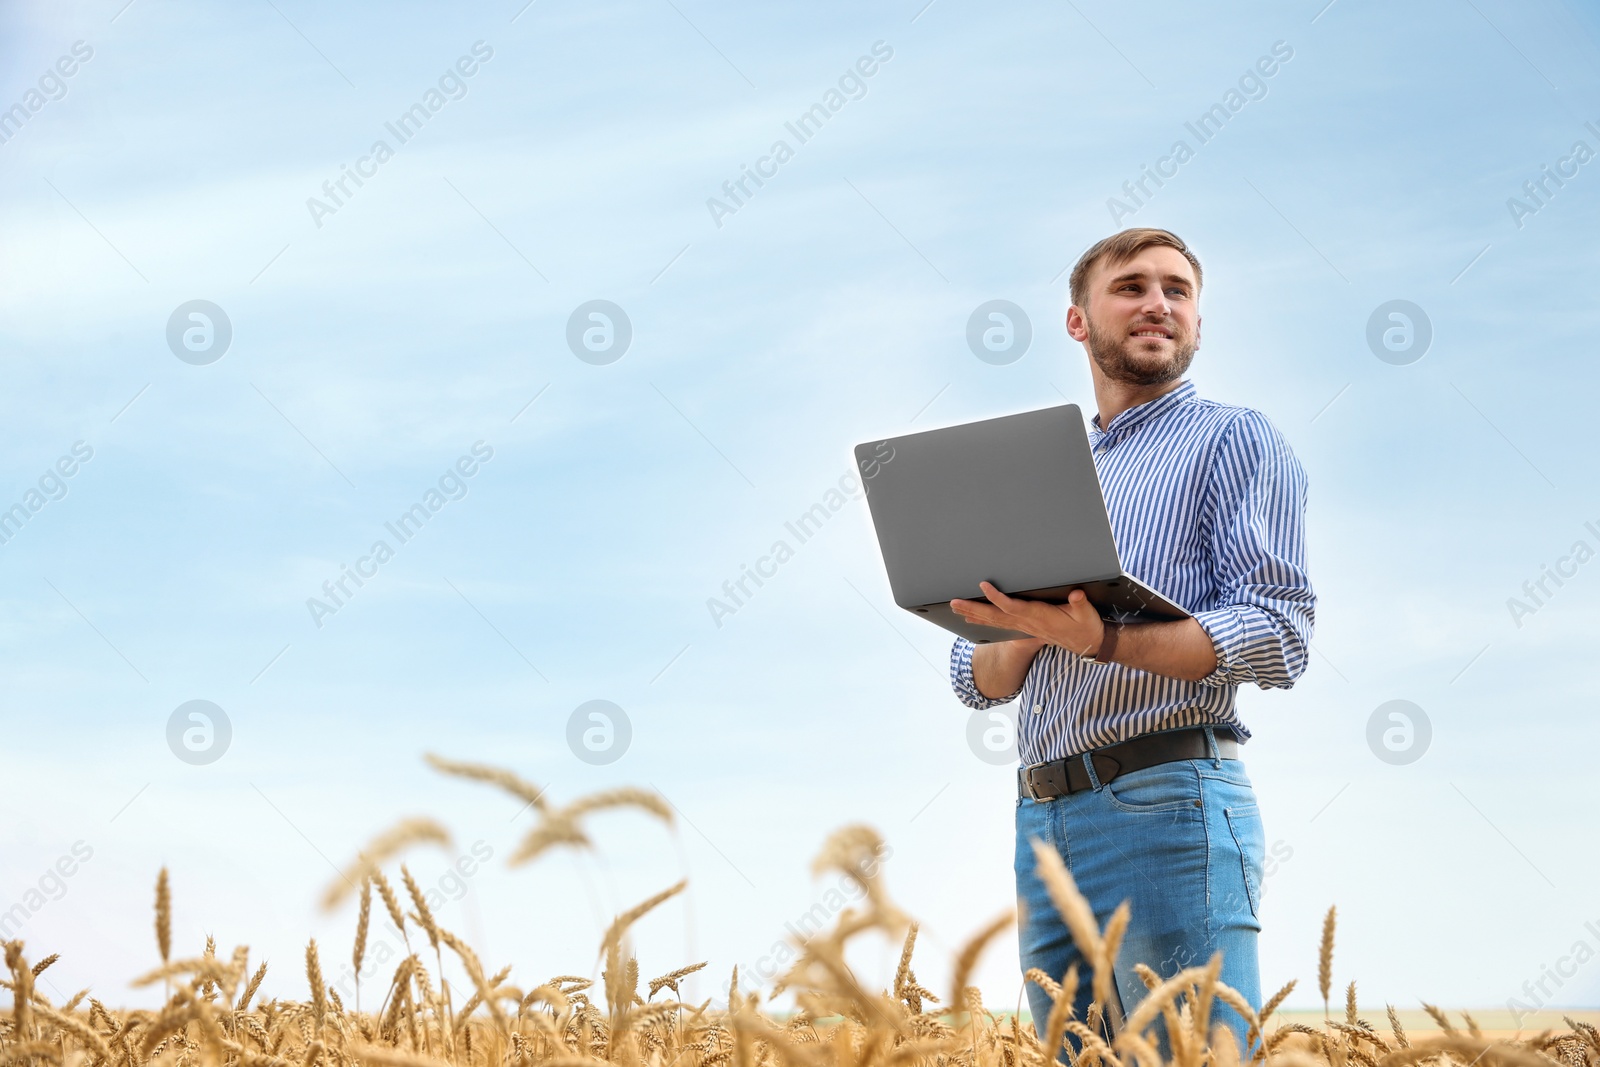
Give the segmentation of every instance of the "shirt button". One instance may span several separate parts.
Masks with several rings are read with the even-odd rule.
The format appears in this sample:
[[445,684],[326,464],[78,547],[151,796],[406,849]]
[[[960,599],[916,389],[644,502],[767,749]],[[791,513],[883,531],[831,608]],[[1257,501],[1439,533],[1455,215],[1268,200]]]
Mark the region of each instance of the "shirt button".
[[1042,714],[1043,710],[1042,705],[1037,703],[1033,705],[1032,710],[1033,714],[1037,715]]

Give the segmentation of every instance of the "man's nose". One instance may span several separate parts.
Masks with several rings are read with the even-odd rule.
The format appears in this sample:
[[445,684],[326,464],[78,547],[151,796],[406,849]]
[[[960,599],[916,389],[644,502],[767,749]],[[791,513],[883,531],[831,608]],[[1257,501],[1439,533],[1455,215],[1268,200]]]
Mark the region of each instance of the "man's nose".
[[1158,316],[1164,319],[1171,316],[1172,305],[1163,291],[1157,289],[1147,293],[1140,310],[1146,314]]

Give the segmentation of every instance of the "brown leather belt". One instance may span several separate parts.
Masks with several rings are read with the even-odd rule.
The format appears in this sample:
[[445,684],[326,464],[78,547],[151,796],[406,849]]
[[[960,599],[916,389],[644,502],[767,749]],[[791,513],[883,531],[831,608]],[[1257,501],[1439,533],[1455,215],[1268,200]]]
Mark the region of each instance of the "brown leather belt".
[[[1019,794],[1037,801],[1046,800],[1094,788],[1084,761],[1085,754],[1093,764],[1095,776],[1102,785],[1121,774],[1173,761],[1213,758],[1204,728],[1188,728],[1144,735],[1119,743],[1025,768],[1019,768]],[[1231,737],[1217,736],[1217,755],[1223,759],[1238,759],[1239,743]]]

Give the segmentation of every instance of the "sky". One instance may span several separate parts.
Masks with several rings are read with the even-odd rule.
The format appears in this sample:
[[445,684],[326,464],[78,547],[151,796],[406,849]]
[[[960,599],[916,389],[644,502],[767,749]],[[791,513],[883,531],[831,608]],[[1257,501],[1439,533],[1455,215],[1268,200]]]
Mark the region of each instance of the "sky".
[[[0,911],[33,958],[60,951],[44,991],[147,1004],[129,981],[157,963],[151,908],[158,869],[171,871],[177,953],[243,944],[270,961],[268,994],[304,996],[297,960],[313,935],[329,960],[348,956],[353,906],[322,913],[320,894],[364,843],[405,815],[437,818],[454,841],[407,857],[445,922],[520,983],[589,972],[609,917],[685,876],[691,888],[637,926],[645,976],[707,959],[685,995],[718,998],[734,964],[751,984],[795,920],[837,899],[809,863],[832,830],[861,822],[883,833],[887,891],[922,923],[918,975],[939,989],[959,944],[1012,903],[1014,770],[969,746],[970,715],[947,686],[948,633],[894,607],[864,502],[849,481],[855,443],[1069,401],[1094,410],[1085,354],[1063,329],[1069,268],[1091,243],[1125,225],[1161,225],[1184,236],[1204,265],[1203,344],[1189,373],[1201,396],[1261,410],[1307,469],[1309,568],[1318,598],[1311,666],[1291,690],[1239,691],[1271,855],[1262,904],[1262,986],[1301,980],[1290,1005],[1312,1006],[1322,914],[1338,905],[1335,986],[1357,979],[1363,1004],[1560,1007],[1600,1004],[1600,855],[1592,848],[1599,517],[1592,426],[1600,112],[1600,8],[1573,0],[1176,4],[912,2],[743,6],[699,0],[358,5],[97,2],[7,5],[0,20],[0,491],[0,798]],[[595,817],[595,850],[506,864],[533,818],[514,798],[431,771],[427,752],[511,768],[561,802],[620,784],[657,789],[678,813],[671,828],[634,810]],[[968,344],[969,319],[994,299],[1022,309],[1032,340],[998,355]],[[991,1007],[1019,1002],[1015,938],[997,940],[976,975]],[[732,607],[725,591],[783,540],[793,551]],[[864,942],[855,960],[868,980],[887,982],[899,946]],[[802,543],[785,526],[820,503],[830,517]]]

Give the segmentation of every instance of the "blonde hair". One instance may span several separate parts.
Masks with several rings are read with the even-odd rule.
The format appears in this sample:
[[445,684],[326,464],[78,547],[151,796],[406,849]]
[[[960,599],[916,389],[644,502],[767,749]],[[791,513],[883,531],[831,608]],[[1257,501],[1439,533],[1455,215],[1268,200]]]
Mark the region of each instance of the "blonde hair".
[[1181,253],[1193,268],[1197,293],[1202,283],[1202,268],[1197,258],[1181,238],[1167,230],[1146,227],[1126,229],[1096,242],[1082,255],[1072,271],[1069,283],[1072,304],[1079,307],[1086,307],[1089,275],[1095,266],[1103,260],[1110,264],[1125,262],[1147,247],[1170,247]]

